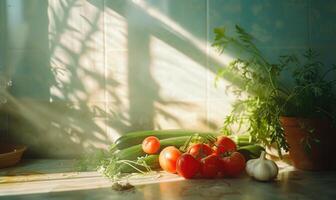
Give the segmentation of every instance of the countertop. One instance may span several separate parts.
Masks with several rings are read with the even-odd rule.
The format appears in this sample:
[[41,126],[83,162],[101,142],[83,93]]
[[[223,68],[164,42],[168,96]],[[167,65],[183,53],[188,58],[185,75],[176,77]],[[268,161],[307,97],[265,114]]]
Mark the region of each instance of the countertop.
[[126,191],[116,191],[111,189],[112,182],[96,172],[74,172],[73,164],[74,160],[27,160],[15,167],[0,170],[0,199],[12,200],[13,199],[78,199],[82,200],[107,199],[120,199],[153,200],[166,199],[179,200],[190,199],[194,200],[203,199],[211,200],[224,199],[254,200],[269,199],[275,200],[280,199],[316,199],[320,200],[329,199],[336,199],[336,171],[314,172],[308,172],[296,170],[291,166],[279,162],[280,170],[279,175],[275,181],[266,183],[256,181],[251,179],[245,174],[238,178],[230,179],[218,179],[208,180],[204,179],[186,180],[176,175],[163,172],[154,172],[144,176],[136,175],[129,177],[127,181],[136,187]]

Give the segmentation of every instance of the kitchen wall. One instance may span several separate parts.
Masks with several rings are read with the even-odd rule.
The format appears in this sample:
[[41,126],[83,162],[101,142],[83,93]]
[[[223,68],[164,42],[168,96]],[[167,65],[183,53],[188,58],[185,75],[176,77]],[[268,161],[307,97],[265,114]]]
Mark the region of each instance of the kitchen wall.
[[322,53],[324,62],[331,63],[336,49],[335,42],[336,24],[333,20],[336,14],[336,1],[289,0],[110,0],[8,0],[1,1],[6,11],[6,24],[4,62],[4,72],[13,79],[13,84],[6,96],[10,101],[1,109],[9,116],[8,139],[29,145],[29,155],[34,156],[68,157],[90,149],[105,147],[124,132],[137,130],[177,128],[208,130],[218,130],[225,116],[230,110],[235,99],[234,95],[225,92],[226,86],[238,84],[230,74],[220,80],[218,87],[213,87],[217,69],[224,66],[234,58],[234,54],[219,55],[211,46],[214,36],[212,32],[213,28],[224,25],[232,30],[235,24],[239,24],[256,37],[258,45],[268,58],[275,61],[279,54],[294,53],[301,53],[310,46]]
[[[4,60],[5,44],[4,40],[5,34],[5,6],[4,2],[0,2],[0,94],[2,90],[2,84],[1,80],[2,80],[1,72],[3,71],[4,67]],[[6,137],[6,136],[8,132],[8,124],[7,115],[4,113],[0,112],[0,139]],[[2,101],[1,94],[0,95],[0,107],[1,105],[1,99]]]
[[3,65],[4,47],[4,35],[5,29],[4,25],[5,21],[4,4],[2,3],[0,3],[0,14],[1,12],[0,19],[0,69],[2,69]]

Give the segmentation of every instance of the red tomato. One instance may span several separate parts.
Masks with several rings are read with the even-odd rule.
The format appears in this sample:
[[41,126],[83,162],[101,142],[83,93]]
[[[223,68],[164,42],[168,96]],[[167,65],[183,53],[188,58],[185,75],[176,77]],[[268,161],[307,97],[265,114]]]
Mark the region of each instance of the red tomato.
[[209,146],[207,144],[197,143],[199,144],[195,144],[189,147],[188,152],[189,153],[193,156],[198,160],[200,160],[205,157],[211,155],[213,153],[213,149]]
[[212,178],[216,177],[220,170],[220,161],[218,156],[213,154],[206,157],[201,160],[201,176],[205,178]]
[[220,160],[221,162],[221,170],[224,175],[231,177],[235,177],[239,175],[244,171],[245,167],[245,159],[243,155],[241,153],[237,152],[234,152],[229,155],[229,156],[221,158]]
[[179,175],[187,179],[192,178],[199,172],[201,165],[199,161],[190,154],[188,153],[184,153],[177,159],[176,166],[176,170]]
[[154,154],[158,152],[160,148],[160,142],[158,138],[154,136],[150,136],[146,138],[145,138],[142,143],[142,148],[145,153],[150,154]]
[[215,151],[216,155],[220,155],[224,154],[228,152],[233,152],[237,150],[237,146],[233,140],[228,137],[224,136],[219,136],[217,140],[216,145],[217,147]]
[[162,169],[168,172],[172,173],[176,173],[176,163],[177,159],[181,156],[181,152],[175,147],[174,146],[170,146],[165,148],[161,151],[161,152],[159,156],[159,163]]

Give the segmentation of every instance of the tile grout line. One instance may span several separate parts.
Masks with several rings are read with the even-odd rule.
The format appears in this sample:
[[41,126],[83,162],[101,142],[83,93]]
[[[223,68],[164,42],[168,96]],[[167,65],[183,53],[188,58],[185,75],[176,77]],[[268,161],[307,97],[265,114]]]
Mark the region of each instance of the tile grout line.
[[105,133],[107,139],[109,137],[108,133],[108,129],[107,122],[108,121],[107,116],[108,118],[107,109],[107,93],[108,95],[107,88],[107,75],[106,58],[107,58],[106,53],[106,19],[105,0],[102,0],[103,12],[103,20],[102,18],[103,24],[102,28],[103,34],[103,53],[104,65],[103,63],[104,71],[104,102],[105,118],[104,116],[105,124]]
[[312,31],[311,26],[311,16],[312,12],[311,7],[311,0],[307,0],[307,42],[308,42],[307,46],[310,47],[311,47],[311,29]]
[[[209,0],[206,0],[206,35],[206,63],[208,69],[209,66],[209,31]],[[206,73],[206,123],[208,129],[210,123],[209,120],[209,85],[209,72],[207,69]]]

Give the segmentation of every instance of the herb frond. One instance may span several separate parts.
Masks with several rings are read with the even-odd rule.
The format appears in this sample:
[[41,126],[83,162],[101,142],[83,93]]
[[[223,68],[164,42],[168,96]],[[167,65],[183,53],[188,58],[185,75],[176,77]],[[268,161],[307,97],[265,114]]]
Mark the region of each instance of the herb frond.
[[[240,130],[243,126],[246,132],[250,133],[253,140],[260,142],[265,145],[276,144],[279,148],[279,155],[282,149],[287,151],[289,147],[284,136],[284,131],[280,122],[280,116],[294,116],[307,117],[324,116],[336,122],[335,116],[335,110],[332,106],[336,98],[333,92],[333,87],[336,83],[336,80],[326,80],[326,77],[332,72],[336,71],[336,67],[334,64],[329,70],[323,70],[325,67],[323,63],[318,60],[318,53],[309,48],[301,57],[294,55],[287,55],[279,56],[279,61],[276,63],[269,62],[263,55],[260,50],[256,47],[254,37],[248,33],[241,27],[237,25],[235,28],[235,35],[230,36],[224,28],[218,28],[214,30],[215,36],[215,40],[213,45],[221,54],[229,47],[237,49],[243,54],[235,59],[225,68],[219,71],[216,81],[222,76],[224,70],[230,70],[241,77],[244,83],[244,87],[237,88],[233,85],[228,88],[236,95],[237,100],[233,105],[232,111],[224,120],[222,131],[225,135],[233,132],[234,128]],[[294,86],[285,86],[281,78],[281,74],[285,71],[290,72]]]

